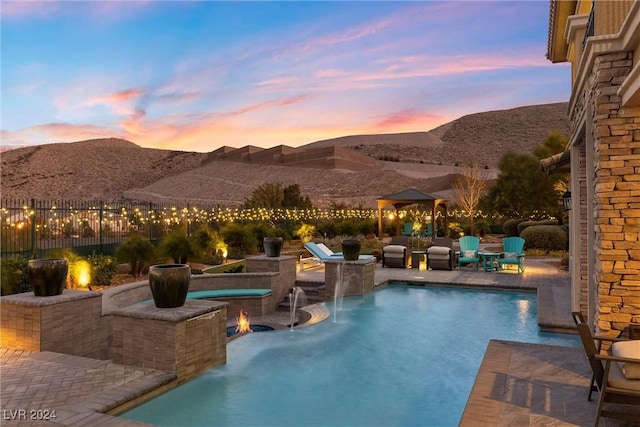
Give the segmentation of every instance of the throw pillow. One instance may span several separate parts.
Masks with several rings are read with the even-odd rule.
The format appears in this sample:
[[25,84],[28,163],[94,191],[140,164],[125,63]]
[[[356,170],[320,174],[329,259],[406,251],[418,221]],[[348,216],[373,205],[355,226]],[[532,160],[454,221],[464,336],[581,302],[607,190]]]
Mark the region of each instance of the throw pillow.
[[504,258],[509,259],[513,259],[518,257],[518,254],[514,252],[505,252],[504,257]]
[[637,363],[624,363],[618,362],[618,365],[626,379],[640,379],[640,341],[636,340],[626,341],[615,342],[612,346],[612,354],[617,357],[639,359]]
[[476,251],[472,250],[465,250],[467,251],[463,251],[463,257],[466,258],[475,258],[476,256]]

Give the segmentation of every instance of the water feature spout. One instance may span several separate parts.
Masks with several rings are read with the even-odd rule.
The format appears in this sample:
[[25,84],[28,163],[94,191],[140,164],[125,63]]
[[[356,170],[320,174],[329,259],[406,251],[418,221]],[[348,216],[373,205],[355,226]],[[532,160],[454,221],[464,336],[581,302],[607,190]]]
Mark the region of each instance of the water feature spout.
[[290,306],[290,327],[291,331],[293,331],[297,309],[307,305],[306,295],[303,289],[299,287],[294,287],[289,294]]
[[344,279],[343,275],[344,263],[340,262],[337,266],[337,270],[336,281],[334,289],[334,316],[333,323],[337,322],[337,313],[342,307],[342,302],[344,297],[345,291]]

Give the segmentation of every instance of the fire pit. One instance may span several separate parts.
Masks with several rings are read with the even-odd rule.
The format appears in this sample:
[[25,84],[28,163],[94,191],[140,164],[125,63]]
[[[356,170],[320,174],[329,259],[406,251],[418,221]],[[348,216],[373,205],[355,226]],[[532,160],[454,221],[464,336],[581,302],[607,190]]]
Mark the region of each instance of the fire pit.
[[231,326],[227,327],[226,332],[227,338],[231,337],[237,334],[243,335],[247,333],[258,332],[271,331],[275,329],[271,327],[263,325],[251,325],[249,317],[246,312],[241,311],[237,319],[237,326]]
[[[273,331],[274,329],[273,327],[262,325],[251,325],[251,328],[252,332],[260,332]],[[227,337],[231,337],[239,333],[234,325],[229,327],[227,327],[226,331]]]

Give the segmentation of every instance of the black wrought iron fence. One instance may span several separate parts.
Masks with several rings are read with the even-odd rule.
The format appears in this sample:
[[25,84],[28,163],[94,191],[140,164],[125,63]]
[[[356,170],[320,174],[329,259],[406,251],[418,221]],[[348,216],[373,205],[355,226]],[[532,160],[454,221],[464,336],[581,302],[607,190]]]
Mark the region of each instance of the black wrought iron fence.
[[377,219],[376,209],[274,209],[256,208],[252,209],[192,206],[177,207],[173,205],[150,203],[121,202],[115,203],[74,201],[2,200],[0,202],[1,238],[0,257],[20,256],[42,258],[57,250],[71,247],[76,254],[86,256],[94,252],[111,255],[115,253],[115,248],[124,241],[134,232],[147,236],[154,243],[160,241],[164,235],[177,227],[181,227],[189,234],[194,226],[204,224],[212,228],[230,222],[268,221],[277,224],[288,224],[292,229],[294,224],[306,221],[317,225],[318,221],[350,218]]

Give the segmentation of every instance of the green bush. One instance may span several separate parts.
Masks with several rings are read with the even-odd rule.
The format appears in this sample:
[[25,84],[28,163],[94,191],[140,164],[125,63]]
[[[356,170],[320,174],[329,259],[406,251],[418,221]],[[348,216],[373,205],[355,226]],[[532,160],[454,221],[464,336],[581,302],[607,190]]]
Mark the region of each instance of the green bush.
[[503,234],[505,233],[503,224],[497,223],[495,223],[490,225],[490,233],[493,234]]
[[100,286],[109,286],[113,277],[117,271],[117,263],[114,257],[101,254],[96,254],[95,252],[87,258],[92,267],[91,276],[91,283]]
[[181,230],[175,230],[164,236],[160,245],[160,253],[164,256],[171,257],[176,264],[186,264],[188,259],[194,256],[195,252],[192,247],[191,241],[190,241],[188,236]]
[[537,225],[537,222],[536,221],[527,220],[520,222],[517,226],[517,230],[518,236],[520,236],[522,232],[522,231],[531,226],[536,225]]
[[123,262],[129,263],[131,268],[131,274],[137,277],[142,273],[145,268],[155,261],[155,248],[151,242],[147,239],[138,234],[132,234],[124,243],[117,248],[116,253],[117,259]]
[[518,224],[525,221],[524,219],[509,219],[504,222],[503,227],[505,237],[510,237],[519,236],[518,228]]
[[27,272],[28,260],[20,256],[9,258],[2,258],[0,261],[0,281],[1,295],[7,295],[32,291],[33,289],[29,281]]
[[523,229],[521,236],[525,241],[525,249],[538,249],[546,251],[544,252],[568,250],[568,235],[565,229],[556,225],[533,225]]
[[221,231],[224,241],[229,247],[228,252],[229,250],[228,258],[233,259],[242,259],[246,254],[257,250],[258,244],[257,236],[255,236],[253,227],[249,225],[245,226],[237,223],[229,223],[222,228]]
[[527,220],[529,221],[524,221],[518,224],[517,228],[518,232],[518,235],[521,235],[522,231],[526,228],[535,225],[558,225],[558,221],[556,220],[545,220],[537,221]]

